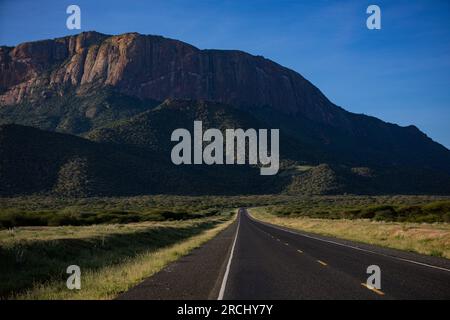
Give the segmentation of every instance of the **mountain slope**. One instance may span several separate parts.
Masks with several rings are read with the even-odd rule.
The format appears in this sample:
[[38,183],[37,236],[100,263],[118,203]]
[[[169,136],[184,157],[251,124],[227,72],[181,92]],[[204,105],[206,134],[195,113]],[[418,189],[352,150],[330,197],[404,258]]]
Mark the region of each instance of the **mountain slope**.
[[81,94],[72,89],[67,91],[62,95],[50,95],[46,98],[38,102],[28,101],[24,101],[17,105],[9,105],[0,107],[0,124],[14,123],[28,126],[32,126],[46,130],[56,131],[64,133],[78,134],[82,134],[111,123],[118,120],[127,119],[137,114],[155,107],[158,103],[152,100],[143,100],[118,93],[108,87],[95,89]]
[[202,120],[204,128],[259,128],[268,126],[250,114],[226,105],[203,101],[179,100],[168,100],[156,108],[141,113],[133,117],[90,132],[86,137],[90,140],[70,135],[44,131],[29,127],[14,125],[0,126],[0,195],[8,195],[38,193],[48,193],[71,196],[124,195],[157,194],[261,194],[286,192],[290,194],[340,194],[344,193],[367,194],[392,193],[423,193],[450,194],[450,176],[433,170],[406,168],[381,168],[351,167],[343,165],[300,165],[313,162],[300,151],[303,147],[301,142],[282,133],[280,143],[280,154],[282,166],[279,174],[274,176],[261,176],[258,168],[246,165],[232,166],[183,165],[175,166],[170,159],[171,148],[177,143],[170,141],[171,132],[177,128],[191,129],[194,120]]
[[247,166],[177,166],[171,163],[170,154],[156,154],[149,149],[110,143],[99,143],[70,135],[45,131],[20,125],[2,125],[0,129],[0,195],[6,196],[22,194],[55,194],[67,196],[106,196],[154,194],[184,194],[188,195],[203,194],[252,194],[281,192],[281,186],[274,177],[266,179],[259,175],[259,169]]
[[[340,194],[344,193],[363,194],[396,193],[407,194],[422,193],[445,194],[450,193],[450,175],[437,170],[424,167],[405,166],[397,164],[392,164],[388,166],[377,163],[365,167],[349,164],[322,164],[316,153],[312,153],[307,141],[301,140],[290,135],[285,131],[281,131],[280,140],[280,150],[281,170],[278,176],[269,178],[261,177],[256,173],[243,175],[241,181],[249,179],[256,184],[247,187],[247,191],[272,193],[282,191],[292,194]],[[155,109],[144,112],[128,120],[122,121],[108,127],[95,130],[88,134],[87,138],[98,142],[132,146],[150,150],[154,153],[169,156],[174,143],[170,143],[170,135],[176,128],[186,128],[192,132],[193,120],[202,120],[204,130],[211,128],[218,128],[222,130],[226,128],[269,128],[268,124],[254,116],[254,112],[250,113],[222,104],[204,101],[182,100],[167,100]],[[193,166],[198,168],[196,179],[211,169],[200,166]],[[302,164],[314,164],[310,166],[304,166],[302,170],[297,169]],[[232,180],[232,173],[223,180]],[[328,155],[331,163],[335,163],[332,158]],[[217,178],[210,183],[217,184]]]
[[254,116],[269,124],[273,128],[279,128],[287,135],[301,142],[303,152],[312,152],[316,160],[315,164],[322,162],[355,166],[395,167],[406,166],[424,169],[440,170],[450,175],[450,151],[443,146],[435,142],[414,126],[402,127],[395,124],[386,123],[374,117],[359,115],[344,111],[351,120],[348,128],[339,128],[310,120],[301,115],[289,115],[281,114],[269,108],[259,108],[251,110]]
[[151,193],[151,188],[144,189],[139,184],[152,182],[145,178],[154,174],[154,181],[159,177],[149,164],[150,159],[143,159],[118,150],[109,146],[98,144],[75,136],[43,131],[34,128],[16,125],[5,125],[0,127],[0,194],[6,195],[53,192],[66,195],[75,196],[132,194],[142,190]]

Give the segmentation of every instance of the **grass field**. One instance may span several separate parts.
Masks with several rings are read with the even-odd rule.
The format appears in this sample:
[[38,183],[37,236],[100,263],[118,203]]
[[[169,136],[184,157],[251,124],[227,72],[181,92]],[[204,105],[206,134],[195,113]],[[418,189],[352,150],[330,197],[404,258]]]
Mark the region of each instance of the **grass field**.
[[[158,222],[147,222],[124,224],[81,226],[45,227],[24,227],[0,231],[0,261],[0,291],[2,298],[35,299],[107,299],[112,298],[144,279],[212,237],[231,222],[232,213],[228,212],[217,216],[198,219]],[[74,264],[80,266],[82,274],[82,290],[68,290],[65,281],[69,275],[65,273],[68,266]]]
[[273,224],[313,233],[377,245],[435,256],[444,257],[450,260],[450,224],[446,223],[422,223],[400,222],[372,221],[368,219],[330,219],[310,218],[305,216],[291,215],[280,215],[273,213],[278,211],[273,208],[260,207],[251,209],[250,213],[256,218]]
[[218,200],[212,205],[207,199],[183,197],[151,196],[124,198],[61,198],[32,196],[30,197],[0,198],[0,228],[9,228],[23,226],[62,226],[67,225],[78,226],[98,224],[130,223],[148,221],[184,220],[213,216],[226,209],[234,207]]
[[321,218],[367,218],[386,221],[437,222],[450,221],[450,197],[436,196],[317,196],[299,196],[277,195],[253,196],[205,196],[197,197],[160,195],[156,196],[123,197],[119,198],[61,198],[36,196],[5,198],[0,198],[0,229],[24,226],[50,226],[81,225],[127,223],[149,221],[182,220],[212,216],[224,210],[240,207],[265,206],[272,206],[278,215],[297,215]]
[[285,217],[301,217],[335,219],[369,219],[374,221],[431,223],[438,222],[450,222],[450,200],[447,198],[430,198],[414,196],[378,197],[359,197],[343,196],[341,197],[313,197],[307,200],[303,199],[297,199],[289,203],[284,203],[276,205],[268,206],[268,211],[276,216]]

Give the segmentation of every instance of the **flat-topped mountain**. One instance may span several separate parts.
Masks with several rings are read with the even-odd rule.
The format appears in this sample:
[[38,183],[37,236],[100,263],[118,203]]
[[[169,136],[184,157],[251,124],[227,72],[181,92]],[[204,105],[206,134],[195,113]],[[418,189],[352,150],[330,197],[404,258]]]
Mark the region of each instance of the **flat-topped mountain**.
[[[264,58],[233,50],[202,50],[183,42],[158,36],[130,33],[112,36],[90,31],[73,36],[21,44],[15,47],[0,46],[0,124],[17,124],[84,137],[102,145],[106,144],[118,150],[124,148],[140,148],[158,159],[167,158],[168,136],[177,124],[188,125],[191,121],[205,119],[218,128],[229,125],[280,129],[280,155],[283,165],[281,176],[285,180],[266,192],[318,190],[322,192],[388,193],[395,192],[446,192],[450,179],[450,151],[428,137],[415,126],[401,127],[369,116],[351,113],[329,101],[321,91],[296,72]],[[351,168],[364,168],[373,173],[369,179],[358,174]],[[163,188],[150,189],[133,187],[133,193],[147,193],[153,190],[167,191]],[[298,172],[295,168],[299,166],[318,169]],[[20,148],[20,140],[8,146]],[[327,188],[315,187],[326,180]],[[309,184],[315,184],[310,188],[303,188]],[[340,183],[334,183],[334,176]]]
[[319,90],[297,73],[260,56],[253,56],[242,51],[200,50],[193,46],[180,41],[154,36],[131,33],[115,36],[109,36],[93,32],[87,32],[74,36],[20,44],[16,48],[2,47],[0,51],[0,86],[3,90],[0,100],[1,104],[15,104],[30,98],[44,97],[54,94],[62,94],[62,88],[88,86],[112,86],[122,93],[135,97],[162,101],[167,98],[180,98],[201,99],[221,102],[242,107],[259,106],[269,106],[286,113],[302,113],[310,118],[330,123],[345,120],[340,118],[341,114]]

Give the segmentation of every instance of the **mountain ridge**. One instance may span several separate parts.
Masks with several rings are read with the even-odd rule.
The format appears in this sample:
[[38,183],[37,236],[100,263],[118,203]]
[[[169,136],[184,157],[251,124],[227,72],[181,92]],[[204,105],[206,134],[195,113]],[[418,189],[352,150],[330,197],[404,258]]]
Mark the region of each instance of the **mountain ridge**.
[[[132,33],[114,36],[109,36],[94,32],[86,32],[78,35],[21,44],[12,49],[0,51],[0,70],[4,75],[0,80],[3,93],[0,97],[0,104],[7,105],[16,104],[33,96],[35,87],[43,84],[51,91],[56,89],[61,95],[61,87],[91,85],[98,84],[115,86],[122,93],[143,99],[150,99],[162,101],[169,97],[211,100],[238,106],[259,106],[268,105],[284,112],[294,113],[300,110],[311,118],[320,117],[322,121],[346,121],[331,102],[314,86],[298,73],[267,59],[236,50],[199,49],[183,42],[158,36],[149,36]],[[47,75],[43,75],[42,70],[54,64],[58,66]],[[16,72],[26,68],[28,72]]]

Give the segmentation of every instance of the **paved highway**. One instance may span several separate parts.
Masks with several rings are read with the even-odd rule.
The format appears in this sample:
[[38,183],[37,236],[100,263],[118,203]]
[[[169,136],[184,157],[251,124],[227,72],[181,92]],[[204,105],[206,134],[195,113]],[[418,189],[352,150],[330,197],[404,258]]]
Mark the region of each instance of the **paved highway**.
[[[245,209],[240,209],[236,222],[212,240],[189,255],[170,265],[160,272],[118,298],[125,299],[446,299],[450,299],[450,265],[449,260],[409,253],[299,232],[263,223],[252,218]],[[368,287],[364,284],[369,276],[366,272],[369,265],[378,265],[381,270],[381,290]]]

